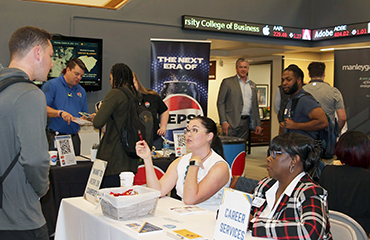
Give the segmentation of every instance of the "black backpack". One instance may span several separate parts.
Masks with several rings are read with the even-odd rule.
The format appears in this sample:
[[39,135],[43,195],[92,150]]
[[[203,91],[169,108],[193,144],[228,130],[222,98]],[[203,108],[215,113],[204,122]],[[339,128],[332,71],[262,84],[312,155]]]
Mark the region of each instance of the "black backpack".
[[124,149],[128,156],[132,158],[139,158],[136,153],[135,146],[140,139],[139,134],[140,130],[142,137],[148,144],[151,149],[153,141],[153,127],[154,123],[153,121],[153,117],[150,111],[144,106],[143,101],[142,95],[138,93],[136,97],[129,88],[124,86],[119,89],[125,93],[128,98],[128,102],[127,117],[121,127],[116,126],[120,131],[120,139]]
[[[13,168],[17,162],[20,155],[20,153],[19,151],[8,167],[0,178],[0,209],[2,208],[3,192],[3,185],[2,185],[5,179],[10,172]],[[0,83],[0,92],[2,91],[9,86],[16,83],[23,82],[32,84],[34,83],[29,80],[24,78],[16,77],[10,77],[10,78],[3,80]]]
[[[325,113],[326,116],[328,121],[328,127],[325,128],[319,131],[317,131],[316,143],[320,146],[320,157],[325,159],[329,159],[333,158],[334,154],[334,150],[337,138],[339,135],[339,128],[336,120],[334,125],[329,116]],[[291,117],[293,117],[295,110],[295,109],[300,98],[305,95],[309,95],[312,96],[309,92],[305,92],[293,99],[292,100],[291,113]]]

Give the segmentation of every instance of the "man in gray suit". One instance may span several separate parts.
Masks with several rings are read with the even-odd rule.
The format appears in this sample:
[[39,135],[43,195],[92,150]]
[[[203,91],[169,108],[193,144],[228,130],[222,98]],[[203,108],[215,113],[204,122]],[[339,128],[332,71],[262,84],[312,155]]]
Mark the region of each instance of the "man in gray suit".
[[239,137],[248,140],[249,128],[250,128],[255,130],[255,134],[260,135],[262,131],[260,120],[258,103],[257,98],[257,92],[255,83],[248,78],[249,62],[244,58],[239,58],[236,62],[236,69],[237,75],[224,79],[221,84],[218,96],[217,105],[220,121],[222,125],[222,130],[225,135]]

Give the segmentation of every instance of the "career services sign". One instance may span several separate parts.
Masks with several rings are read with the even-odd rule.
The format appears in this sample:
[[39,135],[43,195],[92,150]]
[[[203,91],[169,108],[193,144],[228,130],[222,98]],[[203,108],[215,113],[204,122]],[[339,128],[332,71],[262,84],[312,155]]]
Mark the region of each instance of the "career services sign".
[[246,236],[248,227],[251,207],[251,204],[253,199],[253,195],[243,192],[228,188],[225,188],[223,193],[222,202],[219,209],[218,218],[216,224],[214,236],[214,240],[244,240]]

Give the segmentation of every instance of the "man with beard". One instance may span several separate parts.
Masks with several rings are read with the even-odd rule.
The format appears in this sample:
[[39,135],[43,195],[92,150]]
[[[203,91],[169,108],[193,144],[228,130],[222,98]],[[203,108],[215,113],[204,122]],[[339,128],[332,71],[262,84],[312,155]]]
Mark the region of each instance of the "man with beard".
[[[284,92],[290,96],[284,109],[280,109],[284,111],[284,121],[280,123],[280,127],[283,128],[284,132],[299,132],[316,140],[317,135],[317,131],[324,129],[328,126],[327,118],[319,103],[312,96],[302,89],[304,75],[302,70],[298,66],[291,64],[283,71],[282,78],[282,85]],[[296,104],[296,106],[292,106]]]

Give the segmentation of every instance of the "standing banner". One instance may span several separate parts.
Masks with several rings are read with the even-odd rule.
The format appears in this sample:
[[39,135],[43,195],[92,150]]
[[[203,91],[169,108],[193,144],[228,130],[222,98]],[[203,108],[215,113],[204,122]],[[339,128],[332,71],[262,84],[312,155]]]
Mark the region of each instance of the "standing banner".
[[151,39],[151,88],[158,93],[168,107],[170,114],[165,138],[173,142],[173,131],[178,130],[183,130],[191,119],[198,115],[207,116],[208,83],[209,71],[210,45],[210,41],[177,40],[165,39]]
[[369,135],[370,133],[370,48],[366,49],[342,50],[336,50],[334,53],[334,62],[335,66],[334,77],[334,86],[340,90],[343,96],[347,118],[348,130],[356,130]]

